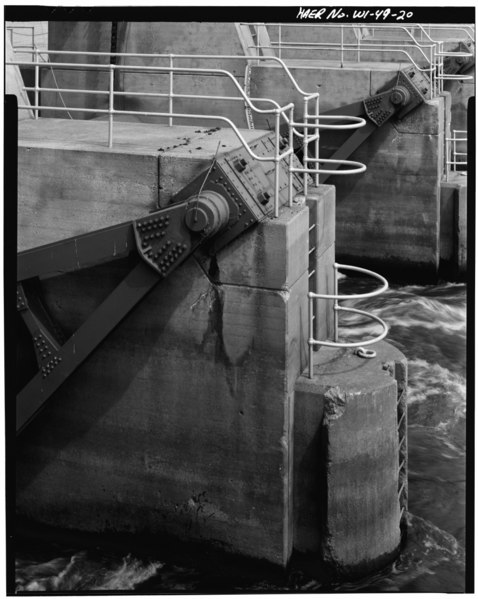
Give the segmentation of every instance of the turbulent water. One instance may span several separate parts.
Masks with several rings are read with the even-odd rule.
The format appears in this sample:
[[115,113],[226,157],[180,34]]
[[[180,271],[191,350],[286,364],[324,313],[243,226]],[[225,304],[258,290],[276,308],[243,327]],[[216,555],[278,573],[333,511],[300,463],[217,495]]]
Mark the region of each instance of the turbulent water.
[[[325,587],[311,577],[299,572],[283,581],[261,576],[244,583],[232,578],[228,591],[245,592],[262,591],[373,592],[463,592],[465,588],[465,423],[466,413],[465,382],[466,288],[460,284],[448,284],[437,286],[409,286],[392,289],[381,296],[346,304],[372,311],[386,321],[391,328],[388,340],[407,355],[409,367],[408,411],[409,483],[409,521],[407,542],[398,561],[387,569],[362,581]],[[185,592],[209,592],[208,583],[200,567],[181,567],[150,555],[136,555],[100,547],[84,549],[77,543],[72,546],[49,543],[45,540],[35,544],[21,543],[16,558],[16,591],[76,592],[125,590],[139,593]],[[352,340],[366,331],[373,334],[374,328],[359,315],[345,314],[341,322],[341,333]],[[365,283],[357,279],[341,281],[341,292],[358,293]]]

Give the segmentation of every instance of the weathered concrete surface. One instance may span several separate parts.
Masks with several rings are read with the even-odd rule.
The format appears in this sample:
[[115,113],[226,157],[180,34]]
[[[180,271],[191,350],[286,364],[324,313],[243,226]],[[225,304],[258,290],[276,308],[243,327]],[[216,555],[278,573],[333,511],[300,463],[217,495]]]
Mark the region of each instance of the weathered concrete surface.
[[[353,154],[353,159],[366,164],[368,171],[356,176],[331,176],[327,182],[336,185],[338,201],[337,208],[337,253],[345,261],[352,260],[358,263],[360,259],[368,263],[390,265],[420,269],[431,274],[437,272],[439,261],[439,205],[440,183],[442,173],[444,132],[441,123],[442,99],[438,99],[416,108],[413,117],[416,127],[414,132],[408,131],[403,124],[387,123]],[[435,114],[435,133],[430,132],[430,112]]]
[[[112,150],[107,147],[107,123],[95,121],[69,121],[62,119],[38,119],[19,123],[18,186],[18,243],[21,250],[140,217],[159,206],[167,204],[172,194],[209,166],[219,147],[219,155],[240,145],[236,136],[230,129],[213,130],[180,126],[176,127],[119,122],[114,124],[114,144]],[[265,131],[242,131],[246,140],[251,141],[265,135]]]
[[[118,22],[116,52],[156,54],[204,54],[243,55],[243,50],[234,23],[192,22]],[[214,100],[215,96],[241,97],[231,79],[219,74],[207,73],[190,75],[180,74],[174,76],[174,94],[190,94],[210,95],[211,99],[190,99],[175,97],[172,109],[177,113],[196,114],[216,114],[223,117],[229,110],[229,106],[222,100]],[[65,50],[110,52],[111,44],[111,22],[86,23],[58,22],[50,22],[49,45],[52,50]],[[165,93],[169,86],[169,73],[134,73],[118,69],[115,75],[115,91]],[[108,90],[108,72],[60,69],[56,76],[60,87]],[[242,59],[209,60],[192,57],[191,59],[176,59],[173,66],[228,69],[236,78],[243,87],[246,61]],[[116,96],[115,109],[169,113],[169,98],[153,97]],[[108,104],[107,95],[73,94],[75,105],[106,109]],[[170,66],[169,57],[161,58],[128,57],[118,59],[118,65],[153,66]],[[138,119],[143,122],[166,123],[166,117],[150,117],[142,114]],[[50,105],[61,106],[58,94],[44,94]],[[238,126],[245,126],[243,102],[231,102],[238,105],[238,113],[242,113]],[[109,63],[106,57],[90,57],[89,62],[98,63]],[[190,125],[195,123],[190,119],[177,119],[176,124]],[[47,116],[66,117],[65,113],[48,112]],[[209,127],[225,125],[219,121],[208,121]],[[53,55],[59,62],[68,62],[70,58]],[[94,114],[78,113],[83,118],[93,118]],[[81,62],[86,59],[83,55],[70,62]],[[45,75],[46,83],[50,79]]]
[[[159,533],[166,532],[181,538],[212,542],[226,550],[262,558],[285,565],[292,550],[293,402],[295,382],[307,359],[307,246],[310,210],[302,203],[284,210],[278,220],[265,222],[248,232],[237,249],[239,262],[257,260],[256,274],[236,266],[226,248],[216,256],[219,277],[209,278],[200,253],[154,289],[59,390],[19,443],[17,468],[17,505],[19,513],[41,522],[77,529]],[[144,125],[122,124],[118,144],[109,152],[88,136],[104,123],[60,121],[72,134],[67,145],[55,151],[55,140],[45,141],[45,153],[60,152],[50,164],[62,186],[55,194],[45,186],[49,172],[41,173],[41,133],[23,147],[19,178],[30,172],[30,156],[37,150],[36,185],[32,181],[20,204],[20,248],[38,244],[39,229],[44,243],[146,213],[158,203],[157,169],[145,177],[147,193],[133,195],[134,178],[123,192],[107,187],[99,200],[92,201],[90,181],[95,171],[98,185],[123,168],[125,178],[134,159],[157,159],[150,145],[158,143],[154,133],[128,148],[129,135],[143,131]],[[44,281],[45,302],[68,337],[123,278],[129,265],[127,260]],[[66,196],[72,203],[79,195],[85,207],[85,220],[78,224],[62,206]],[[207,166],[215,151],[215,141],[204,133],[203,158]],[[195,164],[184,158],[182,176],[192,179]],[[261,267],[271,263],[272,255],[277,265],[262,282]],[[29,205],[36,206],[35,218],[24,216]],[[175,146],[173,135],[162,141],[164,146]],[[88,176],[81,172],[91,152]],[[118,197],[125,203],[123,212]]]
[[441,185],[440,204],[440,257],[446,270],[457,276],[463,275],[466,271],[467,267],[467,177],[466,172],[456,172],[451,174],[448,181],[443,181]]
[[[121,531],[169,532],[183,538],[211,540],[229,550],[285,564],[292,548],[291,525],[291,406],[294,381],[305,363],[306,315],[304,310],[308,279],[305,272],[288,291],[212,284],[192,258],[183,267],[155,289],[61,389],[29,431],[18,453],[18,511],[36,520],[72,528]],[[112,288],[119,272],[109,267],[49,281],[43,285],[54,317],[70,333]]]
[[[297,61],[289,60],[287,65],[300,87],[306,92],[311,93],[320,92],[320,112],[325,112],[353,102],[359,101],[376,92],[376,86],[379,80],[382,85],[394,79],[397,71],[400,67],[400,63],[370,64],[351,64],[338,69],[336,64],[319,61]],[[294,88],[283,69],[279,66],[259,64],[253,67],[251,73],[251,95],[258,97],[271,97],[282,105],[292,102],[296,104],[295,117],[303,114],[303,98]],[[254,115],[254,121],[257,125],[263,127],[260,115]],[[309,106],[309,112],[313,114],[313,106]],[[372,75],[377,79],[372,81]]]
[[475,67],[472,68],[463,75],[473,75],[473,80],[465,79],[445,82],[444,85],[445,90],[450,93],[452,98],[451,115],[451,129],[462,130],[468,130],[468,104],[469,98],[475,95],[475,81],[474,77],[475,73]]
[[[293,208],[283,208],[279,217],[258,225],[254,230],[248,231],[236,239],[223,249],[217,259],[217,280],[224,284],[231,284],[270,289],[281,289],[288,290],[308,268],[308,236],[303,234],[309,229],[309,212],[307,208],[301,205]],[[206,269],[210,269],[209,260],[205,255]],[[278,255],[283,256],[281,260],[276,259]]]
[[[443,99],[439,98],[421,105],[401,121],[386,124],[375,132],[350,158],[366,164],[367,171],[359,175],[330,177],[327,182],[335,186],[337,195],[337,227],[336,253],[344,261],[366,262],[380,268],[381,264],[418,268],[435,274],[439,261],[439,185],[443,166],[444,124]],[[393,80],[400,63],[387,70],[372,67],[350,68],[318,68],[318,64],[291,69],[304,90],[321,92],[320,110],[324,111],[360,100],[374,93]],[[258,95],[272,95],[280,103],[295,101],[298,107],[295,112],[301,115],[302,105],[299,96],[287,82],[280,68],[253,67],[252,92]],[[327,157],[345,140],[347,134],[322,131],[321,155]]]
[[[61,22],[50,21],[48,31],[48,49],[62,51],[84,51],[111,52],[111,46],[112,22],[67,21]],[[109,86],[109,74],[107,68],[109,61],[108,56],[89,56],[88,63],[96,65],[105,65],[105,70],[94,69],[88,70],[55,68],[54,77],[49,69],[41,69],[41,86],[45,88],[79,89],[107,91]],[[74,108],[101,109],[108,109],[108,95],[101,94],[67,93],[65,99],[67,106]],[[69,119],[90,119],[98,115],[94,113],[79,111],[71,111],[69,116],[66,111],[42,111],[42,116]],[[49,58],[50,62],[56,62],[80,64],[84,63],[87,58],[83,55],[70,55],[52,54]],[[53,92],[42,92],[41,97],[42,106],[63,107],[61,95]],[[121,23],[119,33],[121,37]]]
[[397,380],[401,388],[406,387],[406,363],[402,353],[383,341],[375,346],[377,357],[369,360],[358,357],[350,350],[322,348],[315,354],[315,375],[313,380],[302,374],[296,383],[294,454],[295,473],[294,492],[296,524],[294,539],[295,548],[303,552],[319,552],[332,569],[345,576],[362,576],[384,565],[397,554],[400,542],[398,484]]

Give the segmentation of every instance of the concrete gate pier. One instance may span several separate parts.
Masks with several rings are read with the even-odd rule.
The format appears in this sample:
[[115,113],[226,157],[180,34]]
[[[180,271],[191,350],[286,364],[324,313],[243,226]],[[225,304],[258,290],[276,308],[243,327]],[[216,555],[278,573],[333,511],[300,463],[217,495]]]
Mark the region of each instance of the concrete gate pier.
[[[54,394],[43,410],[17,441],[17,513],[38,522],[70,529],[98,532],[171,535],[180,540],[204,542],[227,552],[265,560],[286,567],[294,551],[327,563],[338,576],[364,575],[394,558],[400,542],[398,391],[406,387],[402,354],[382,341],[373,360],[365,360],[348,351],[318,350],[315,379],[306,378],[308,339],[309,240],[316,244],[317,281],[322,292],[332,294],[335,241],[333,187],[320,186],[281,211],[280,217],[257,224],[211,258],[198,250],[141,301]],[[223,130],[208,133],[191,127],[172,128],[130,123],[117,123],[118,143],[109,151],[90,136],[104,123],[39,119],[20,128],[19,177],[19,249],[31,248],[135,218],[169,202],[171,196],[210,164],[220,139],[228,153],[236,142]],[[51,317],[69,337],[114,288],[131,266],[132,257],[39,281]],[[332,302],[325,301],[319,312],[324,335],[331,330]],[[243,133],[254,141],[269,133],[258,130]],[[69,141],[58,141],[62,126],[68,128]]]
[[406,386],[406,362],[403,355],[388,343],[380,342],[375,346],[377,356],[372,359],[359,358],[351,349],[322,348],[314,357],[315,378],[302,375],[296,382],[294,419],[295,523],[294,546],[302,553],[318,552],[328,567],[342,577],[362,576],[379,569],[398,556],[400,541],[400,513],[404,503],[399,496],[399,488],[403,481],[400,471],[400,446],[404,443],[398,427],[397,412],[401,415],[403,407],[396,404]]

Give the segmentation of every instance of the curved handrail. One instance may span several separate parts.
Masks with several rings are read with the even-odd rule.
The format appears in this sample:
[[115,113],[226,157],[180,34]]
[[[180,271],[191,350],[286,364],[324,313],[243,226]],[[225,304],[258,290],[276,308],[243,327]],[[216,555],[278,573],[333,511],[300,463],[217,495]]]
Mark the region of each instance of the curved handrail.
[[367,169],[366,165],[360,162],[343,159],[331,159],[313,158],[309,157],[307,162],[320,163],[327,163],[348,166],[352,168],[345,170],[333,170],[317,168],[314,169],[295,167],[290,168],[294,172],[298,172],[312,174],[330,174],[345,175],[358,174],[366,171]]
[[[199,59],[210,60],[225,59],[244,60],[248,62],[255,61],[270,61],[277,62],[284,70],[297,92],[304,96],[318,95],[318,92],[306,92],[301,88],[285,63],[281,58],[273,56],[251,56],[229,55],[185,54],[165,54],[143,53],[96,52],[74,51],[58,50],[60,51],[48,50],[40,50],[40,54],[95,56],[103,56],[131,58],[153,58],[184,59]],[[126,66],[134,66],[132,65],[123,65]]]
[[[40,65],[44,68],[77,69],[87,68],[95,70],[104,71],[116,70],[122,71],[134,68],[135,72],[142,71],[148,71],[162,73],[187,74],[195,74],[193,73],[219,75],[224,76],[231,80],[233,84],[241,96],[243,101],[254,111],[261,114],[273,114],[277,112],[278,108],[266,109],[259,109],[252,103],[244,91],[235,77],[228,71],[224,69],[211,69],[195,67],[174,67],[160,66],[132,65],[94,65],[82,63],[63,63],[50,62]],[[18,61],[9,61],[4,64],[10,65],[37,66],[37,62],[21,63]],[[292,103],[280,108],[284,110],[291,107]],[[83,90],[69,90],[72,92],[76,91],[81,92]]]
[[[108,115],[108,148],[113,146],[113,123],[115,115],[150,116],[168,118],[170,127],[174,118],[218,120],[227,124],[233,131],[250,156],[256,160],[264,162],[271,161],[275,163],[274,202],[274,216],[279,216],[279,162],[292,154],[294,150],[294,134],[303,139],[304,148],[315,141],[315,157],[310,159],[304,149],[304,168],[294,168],[292,158],[288,161],[289,179],[289,206],[292,206],[292,177],[294,172],[303,174],[304,195],[307,194],[308,174],[315,175],[315,181],[318,185],[320,174],[354,175],[365,171],[367,166],[358,162],[347,160],[319,159],[318,142],[320,129],[342,130],[363,127],[366,123],[365,119],[349,115],[319,115],[319,92],[307,93],[301,88],[282,59],[274,56],[259,56],[123,53],[41,50],[35,47],[34,54],[35,60],[30,63],[20,63],[24,66],[35,66],[35,85],[24,89],[34,92],[34,101],[32,106],[19,105],[20,109],[32,109],[36,119],[41,109],[68,112],[77,112]],[[255,62],[278,63],[292,83],[295,90],[303,96],[304,106],[303,123],[294,122],[293,114],[294,106],[292,102],[282,106],[270,98],[254,98],[242,88],[234,74],[224,68],[185,66],[174,66],[174,59],[246,60],[246,67]],[[173,98],[192,99],[209,99],[243,101],[247,112],[275,116],[275,135],[274,154],[270,156],[257,156],[232,120],[220,115],[189,114],[178,113],[173,110]],[[55,78],[56,87],[41,88],[39,75],[41,68],[58,69],[85,69],[109,73],[109,86],[108,91],[59,88]],[[224,77],[232,82],[238,97],[175,93],[173,89],[173,75],[205,74]],[[153,92],[114,91],[114,72],[149,72],[169,75],[169,93]],[[114,106],[114,97],[118,95],[169,99],[169,108],[163,111],[139,111],[117,110]],[[108,108],[89,108],[67,107],[61,94],[83,94],[108,95]],[[121,64],[91,64],[83,62],[90,56],[168,59],[170,65],[127,64],[126,60]],[[40,95],[41,90],[59,94],[63,106],[41,106]],[[281,118],[289,126],[289,148],[282,152],[279,129]],[[81,62],[50,61],[50,56],[82,56]],[[330,170],[319,168],[319,164],[339,165],[346,168]],[[313,114],[309,112],[308,106],[312,100],[315,104]],[[259,108],[258,103],[267,104],[273,108]],[[19,65],[19,61],[10,61],[5,64]],[[308,129],[313,129],[313,135],[308,134]],[[297,130],[300,125],[302,133]]]
[[[376,296],[382,293],[388,289],[388,282],[384,277],[370,270],[359,267],[334,263],[334,294],[322,294],[311,292],[308,293],[309,303],[309,337],[308,341],[309,349],[309,378],[313,378],[313,346],[324,346],[336,348],[358,348],[357,353],[360,356],[366,358],[374,358],[377,352],[363,349],[364,346],[371,345],[385,338],[388,333],[389,329],[388,325],[379,317],[369,312],[355,308],[338,306],[338,300],[357,299],[362,299]],[[338,342],[338,311],[355,313],[370,318],[380,324],[383,330],[380,334],[371,339],[354,342]],[[350,270],[371,276],[377,279],[382,283],[381,287],[370,292],[357,294],[347,294],[349,295],[338,294],[338,284],[337,271],[340,269]],[[323,341],[315,339],[313,335],[314,329],[313,325],[314,315],[314,299],[334,300],[334,341]]]

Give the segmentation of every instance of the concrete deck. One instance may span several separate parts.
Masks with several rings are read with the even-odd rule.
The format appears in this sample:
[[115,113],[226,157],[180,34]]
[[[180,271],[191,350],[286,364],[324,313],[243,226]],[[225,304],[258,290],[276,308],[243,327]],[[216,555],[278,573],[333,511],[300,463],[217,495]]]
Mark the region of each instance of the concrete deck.
[[[114,121],[113,147],[108,149],[108,122],[99,119],[85,120],[53,118],[40,118],[19,123],[19,147],[28,147],[150,155],[158,155],[165,152],[179,156],[184,155],[190,158],[193,153],[196,158],[210,159],[214,156],[220,141],[219,153],[238,147],[242,144],[232,129],[174,125],[174,127],[116,120]],[[259,130],[240,130],[243,137],[250,142],[264,135],[267,131]]]

